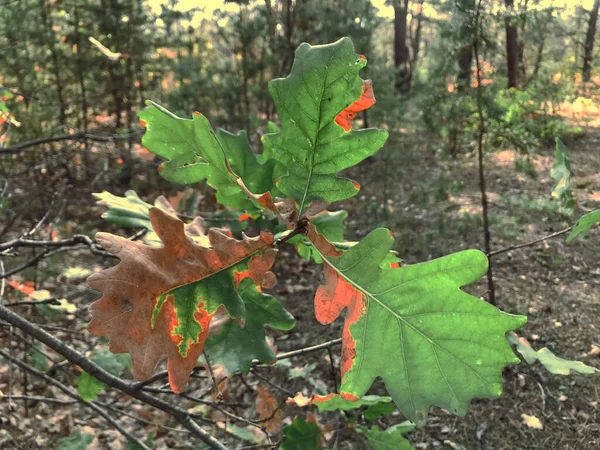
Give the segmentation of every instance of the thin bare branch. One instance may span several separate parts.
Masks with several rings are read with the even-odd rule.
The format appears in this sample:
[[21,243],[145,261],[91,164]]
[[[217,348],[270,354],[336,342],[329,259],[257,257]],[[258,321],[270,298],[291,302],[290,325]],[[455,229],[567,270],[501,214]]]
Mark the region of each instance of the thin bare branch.
[[136,388],[134,384],[112,375],[88,358],[84,356],[32,323],[0,304],[0,318],[18,328],[46,345],[64,357],[70,362],[77,365],[94,377],[109,386],[119,390],[147,404],[172,415],[187,429],[213,449],[222,450],[227,450],[224,445],[199,426],[185,410]]
[[486,256],[490,257],[494,256],[513,250],[532,246],[536,244],[565,234],[569,232],[573,229],[573,225],[569,227],[564,229],[553,233],[549,235],[536,239],[526,243],[513,245],[497,250],[489,252]]
[[62,391],[68,396],[90,408],[102,417],[130,441],[136,444],[145,450],[150,450],[144,443],[126,430],[120,425],[107,413],[101,408],[94,403],[88,402],[73,392],[64,384],[25,363],[17,358],[15,358],[5,351],[0,348],[0,355],[4,357],[7,361],[10,361],[18,366],[22,369],[42,379],[47,383],[56,387]]

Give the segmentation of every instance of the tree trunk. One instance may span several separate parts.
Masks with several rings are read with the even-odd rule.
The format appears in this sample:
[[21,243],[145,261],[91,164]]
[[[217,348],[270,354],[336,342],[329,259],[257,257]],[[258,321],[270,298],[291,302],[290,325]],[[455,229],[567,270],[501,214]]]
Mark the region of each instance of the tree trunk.
[[584,49],[583,74],[583,81],[588,82],[591,77],[591,69],[596,28],[597,21],[600,4],[600,0],[595,0],[590,16],[589,20]]
[[470,86],[471,82],[471,71],[473,55],[473,49],[471,44],[462,48],[459,53],[459,58],[458,62],[459,66],[459,69],[457,77],[457,89],[460,91],[465,91]]
[[420,0],[420,1],[417,7],[416,26],[413,38],[411,44],[412,50],[411,61],[411,65],[410,70],[412,75],[414,72],[418,58],[420,49],[422,26],[422,22],[423,16],[422,11],[425,0]]
[[400,93],[407,93],[410,89],[410,57],[408,47],[406,43],[407,31],[407,22],[408,6],[409,0],[397,0],[394,4],[394,28],[395,32],[394,43],[394,59],[397,72],[396,87]]
[[506,32],[506,41],[507,63],[508,87],[511,88],[515,88],[518,86],[519,70],[519,66],[518,62],[519,58],[518,37],[517,29],[512,22],[511,18],[514,8],[514,0],[505,0],[505,5],[507,9],[506,26],[505,24]]

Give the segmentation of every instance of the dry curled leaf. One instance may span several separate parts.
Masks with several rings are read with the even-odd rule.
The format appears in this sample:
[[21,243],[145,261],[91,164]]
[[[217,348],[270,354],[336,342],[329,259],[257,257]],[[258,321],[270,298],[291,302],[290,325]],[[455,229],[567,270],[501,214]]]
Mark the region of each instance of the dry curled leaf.
[[543,429],[543,425],[539,418],[535,416],[529,415],[523,413],[521,416],[525,425],[526,425],[530,428],[537,429]]

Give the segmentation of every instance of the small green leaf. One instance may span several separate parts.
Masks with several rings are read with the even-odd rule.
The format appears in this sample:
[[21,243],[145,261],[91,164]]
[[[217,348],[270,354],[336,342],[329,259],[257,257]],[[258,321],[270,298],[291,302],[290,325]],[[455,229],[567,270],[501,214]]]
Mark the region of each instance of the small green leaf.
[[514,333],[509,333],[507,337],[510,343],[514,345],[519,353],[521,354],[527,363],[531,365],[538,361],[551,373],[562,375],[569,375],[572,371],[587,375],[599,373],[600,370],[585,364],[579,361],[568,360],[558,357],[546,347],[538,351],[534,350],[524,338],[520,338]]
[[388,403],[378,402],[368,407],[363,413],[363,417],[367,420],[377,420],[380,416],[393,414],[397,409],[393,403]]
[[[95,348],[92,354],[91,358],[95,363],[114,376],[119,376],[125,368],[131,368],[131,359],[129,355],[125,354],[113,354],[107,348]],[[79,395],[86,401],[92,401],[96,399],[99,393],[105,389],[106,385],[95,378],[86,372],[84,372],[77,378],[77,387]]]
[[[124,450],[141,450],[141,447],[136,443],[132,442],[128,442]],[[154,434],[150,433],[144,442],[144,443],[148,448],[152,448],[153,444]]]
[[266,341],[264,328],[266,324],[272,328],[286,331],[292,329],[295,324],[293,316],[272,296],[261,293],[250,279],[244,279],[238,288],[238,292],[245,304],[246,316],[246,321],[243,328],[237,321],[232,320],[224,324],[220,331],[207,339],[205,346],[211,361],[224,364],[230,374],[237,373],[247,374],[254,358],[264,363],[272,363],[275,359],[275,355]]
[[79,430],[74,432],[68,437],[61,440],[56,450],[86,450],[91,443],[94,439],[94,435],[87,433],[83,433]]
[[45,372],[49,369],[49,363],[47,358],[42,352],[42,344],[39,342],[35,342],[31,347],[28,353],[29,357],[29,361],[33,367],[40,371]]
[[321,431],[316,424],[307,422],[301,417],[297,417],[292,423],[291,425],[286,426],[283,430],[284,439],[280,447],[281,450],[312,450],[321,449],[320,440]]
[[414,429],[414,425],[408,421],[393,426],[383,431],[376,427],[369,428],[365,426],[361,426],[357,429],[368,438],[367,440],[372,450],[412,450],[413,448],[408,440],[402,435]]
[[600,210],[595,210],[583,216],[579,219],[566,240],[567,244],[571,242],[580,235],[583,236],[595,225],[600,222]]
[[79,396],[86,401],[92,401],[96,399],[98,395],[105,389],[106,385],[87,373],[88,372],[83,372],[77,379],[77,388]]
[[553,188],[552,193],[553,197],[562,201],[563,205],[568,208],[572,208],[575,204],[572,194],[571,184],[570,179],[571,175],[570,162],[567,148],[564,145],[557,137],[555,156],[556,160],[553,164],[551,171],[551,176],[557,182]]

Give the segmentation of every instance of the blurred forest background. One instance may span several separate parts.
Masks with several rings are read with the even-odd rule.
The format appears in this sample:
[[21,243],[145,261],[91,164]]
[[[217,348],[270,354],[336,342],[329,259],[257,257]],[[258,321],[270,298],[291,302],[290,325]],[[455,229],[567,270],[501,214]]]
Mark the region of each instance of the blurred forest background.
[[[568,227],[587,209],[600,206],[600,45],[597,41],[598,0],[168,0],[0,0],[0,242],[24,235],[53,242],[102,230],[132,234],[101,219],[104,209],[90,194],[105,191],[121,196],[131,188],[150,204],[162,193],[182,215],[202,214],[210,225],[253,229],[252,223],[240,225],[238,212],[217,207],[211,189],[205,186],[179,187],[165,182],[157,174],[158,159],[140,144],[144,130],[135,114],[151,99],[184,118],[199,110],[216,126],[234,132],[246,128],[257,153],[268,122],[278,120],[268,89],[269,79],[288,76],[299,43],[326,44],[348,35],[369,63],[360,76],[372,79],[377,105],[359,115],[358,126],[386,128],[391,136],[383,150],[351,173],[363,186],[358,196],[339,205],[348,211],[345,239],[358,239],[375,226],[387,226],[396,232],[396,249],[408,264],[470,247],[484,248],[477,154],[478,139],[483,131],[492,249],[521,243]],[[507,371],[506,393],[500,401],[476,403],[466,418],[460,420],[436,410],[427,426],[412,433],[410,439],[417,448],[488,449],[591,449],[600,447],[600,401],[597,381],[580,377],[552,377],[537,368],[521,367]],[[529,250],[506,252],[494,260],[498,305],[506,311],[530,316],[526,336],[561,355],[598,366],[600,310],[597,232],[589,240],[567,246],[560,241],[543,242]],[[30,298],[66,298],[71,309],[26,305],[13,308],[80,350],[91,352],[107,347],[83,330],[88,319],[87,307],[98,295],[84,285],[87,274],[113,263],[77,241],[69,248],[0,249],[1,302],[14,303]],[[89,419],[73,405],[31,400],[59,395],[0,360],[0,448],[57,448],[76,433],[90,435],[97,448],[123,448],[124,441],[99,419]],[[311,302],[321,272],[291,250],[284,253],[275,294],[299,321],[292,333],[272,332],[279,350],[286,351],[338,337],[340,327],[327,331],[314,321]],[[40,369],[50,370],[67,385],[77,386],[77,368],[66,370],[57,355],[4,326],[0,330],[1,345]],[[319,354],[294,362],[294,367],[276,367],[270,375],[292,393],[325,382],[333,386],[328,362]],[[554,138],[560,138],[570,149],[575,208],[567,208],[551,196]],[[143,428],[154,436],[156,448],[187,448],[185,436],[169,430],[167,419],[140,405],[141,422],[112,410],[125,427]],[[362,448],[341,431],[328,441],[326,448]],[[105,402],[134,409],[129,400],[107,392]],[[544,431],[526,425],[520,414],[540,417]],[[291,380],[287,370],[302,372]],[[487,293],[482,283],[473,292]]]

